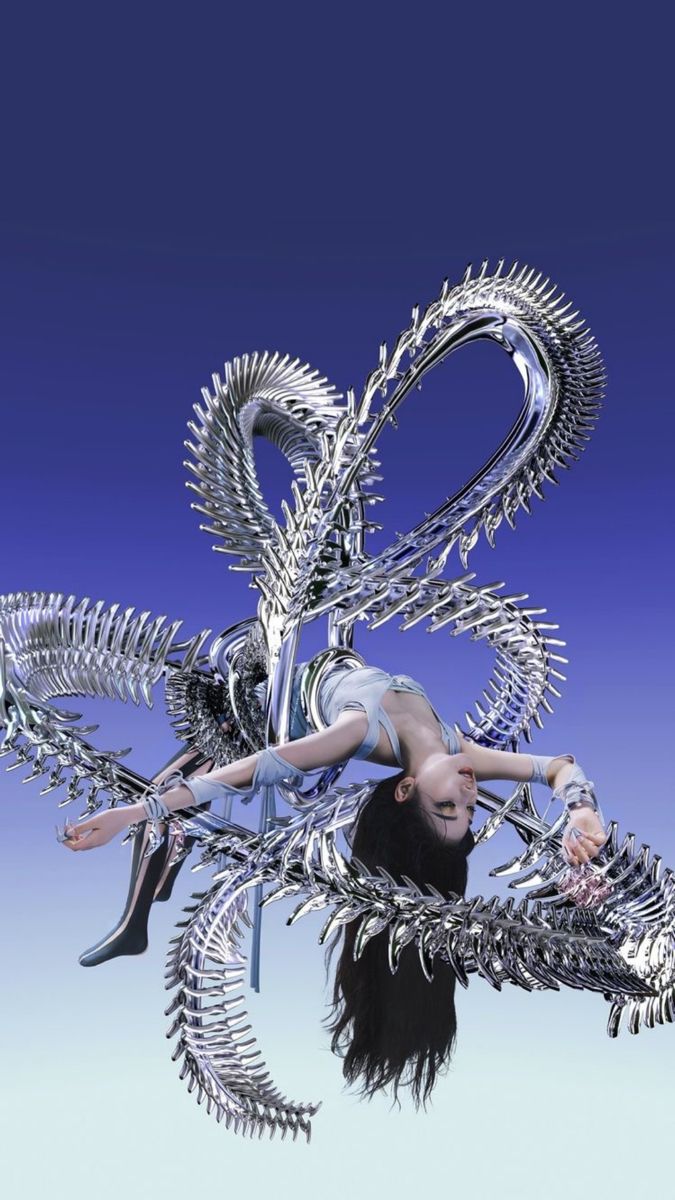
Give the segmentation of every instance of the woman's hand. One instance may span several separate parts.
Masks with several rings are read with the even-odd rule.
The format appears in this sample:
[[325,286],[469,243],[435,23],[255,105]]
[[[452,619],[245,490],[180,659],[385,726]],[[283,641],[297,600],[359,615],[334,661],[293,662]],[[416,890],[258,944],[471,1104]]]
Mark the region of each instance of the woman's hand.
[[67,837],[61,844],[74,851],[86,850],[104,845],[130,824],[130,815],[126,806],[104,810],[85,820],[76,824],[66,822],[65,830]]
[[581,865],[596,857],[609,836],[604,829],[596,812],[589,807],[584,807],[572,810],[569,815],[569,820],[565,828],[562,843],[564,855],[569,864],[575,866]]

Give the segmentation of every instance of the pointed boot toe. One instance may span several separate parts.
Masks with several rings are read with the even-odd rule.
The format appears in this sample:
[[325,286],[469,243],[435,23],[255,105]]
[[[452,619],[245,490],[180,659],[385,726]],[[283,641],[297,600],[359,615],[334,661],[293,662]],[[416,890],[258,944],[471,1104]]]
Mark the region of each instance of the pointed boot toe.
[[79,957],[79,964],[85,967],[95,966],[118,956],[142,954],[148,947],[147,927],[150,908],[153,902],[155,890],[162,874],[167,856],[168,836],[165,830],[162,842],[156,851],[147,858],[143,857],[147,844],[147,824],[143,824],[133,839],[130,886],[124,910],[116,926],[94,945],[83,952]]

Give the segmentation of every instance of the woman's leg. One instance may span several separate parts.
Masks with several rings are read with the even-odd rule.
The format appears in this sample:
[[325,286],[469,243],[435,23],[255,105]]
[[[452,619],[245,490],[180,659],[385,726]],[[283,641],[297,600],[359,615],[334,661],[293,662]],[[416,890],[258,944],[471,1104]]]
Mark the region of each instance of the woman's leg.
[[[185,859],[189,854],[196,840],[194,837],[186,837],[180,828],[170,833],[163,868],[155,889],[154,901],[163,902],[170,898],[175,881]],[[191,778],[204,773],[211,769],[213,765],[213,760],[208,760],[197,769],[193,771],[183,771],[184,778]],[[174,853],[182,846],[186,848],[187,852],[177,863],[171,864]],[[226,732],[230,730],[229,722],[222,722],[221,727]],[[165,823],[161,822],[158,827],[163,836],[166,828]],[[145,844],[147,845],[148,832],[146,821],[145,836]],[[204,806],[207,811],[212,806],[208,803]]]
[[[121,917],[113,929],[78,958],[82,966],[94,966],[117,956],[142,954],[148,946],[147,925],[150,908],[155,899],[168,900],[184,858],[169,867],[169,861],[179,835],[167,832],[166,822],[159,825],[163,841],[153,855],[145,857],[149,835],[149,825],[146,820],[138,829],[132,844],[130,883],[126,901]],[[157,784],[177,769],[182,769],[186,778],[209,771],[214,763],[211,759],[202,760],[199,752],[190,751],[174,757],[152,780]],[[190,764],[200,764],[190,771]],[[191,838],[188,844],[192,845],[195,839]]]
[[94,966],[118,956],[142,954],[148,946],[147,922],[157,883],[164,865],[167,837],[166,832],[159,848],[148,858],[144,857],[147,845],[148,827],[146,821],[134,835],[131,852],[131,874],[126,902],[121,916],[114,928],[94,945],[79,956],[81,966]]

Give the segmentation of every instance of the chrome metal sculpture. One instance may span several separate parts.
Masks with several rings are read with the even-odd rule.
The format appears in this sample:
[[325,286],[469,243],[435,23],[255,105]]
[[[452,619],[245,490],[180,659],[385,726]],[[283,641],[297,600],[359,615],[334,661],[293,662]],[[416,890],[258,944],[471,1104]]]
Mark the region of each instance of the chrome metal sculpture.
[[[180,642],[176,623],[58,594],[16,593],[0,596],[0,715],[10,770],[34,763],[24,781],[48,776],[41,793],[66,789],[58,805],[70,804],[88,788],[85,810],[134,801],[148,782],[120,762],[129,751],[97,751],[85,738],[93,729],[49,702],[58,695],[102,695],[152,705],[153,691],[164,677],[168,710],[177,733],[222,764],[254,749],[288,740],[292,672],[303,623],[325,615],[327,652],[314,663],[302,694],[310,717],[321,723],[315,697],[322,672],[335,656],[352,653],[355,622],[374,628],[396,617],[403,631],[424,620],[428,630],[485,639],[496,654],[493,674],[462,731],[482,745],[513,750],[552,709],[548,693],[558,698],[562,641],[549,633],[558,626],[534,618],[547,611],[517,606],[527,595],[497,595],[505,583],[475,584],[467,559],[483,531],[491,547],[502,519],[514,527],[516,516],[583,449],[601,406],[604,372],[594,339],[547,278],[515,263],[505,275],[502,261],[491,275],[486,264],[440,294],[381,355],[360,396],[342,396],[297,359],[257,353],[228,363],[191,423],[191,486],[216,550],[236,557],[233,569],[250,572],[259,597],[256,616],[222,632],[202,654],[210,629]],[[616,1037],[625,1012],[632,1032],[675,1019],[673,874],[630,833],[620,842],[614,821],[600,871],[610,886],[604,901],[590,909],[560,890],[562,813],[550,823],[536,809],[529,784],[519,785],[505,801],[481,785],[478,800],[488,815],[475,839],[485,844],[507,821],[525,842],[523,852],[490,872],[496,877],[522,873],[509,886],[525,890],[519,903],[481,896],[456,902],[429,889],[399,885],[383,870],[374,875],[338,848],[340,830],[347,834],[374,781],[338,787],[342,765],[318,773],[312,788],[278,787],[294,814],[276,817],[272,789],[264,789],[258,832],[214,814],[174,815],[172,819],[200,839],[199,869],[216,868],[207,890],[195,894],[170,948],[167,978],[181,1075],[203,1103],[237,1133],[309,1133],[317,1105],[291,1102],[275,1088],[259,1058],[238,990],[243,978],[242,922],[249,925],[248,896],[255,895],[252,986],[257,987],[260,907],[283,896],[303,896],[288,923],[315,909],[331,908],[320,942],[358,918],[357,955],[372,936],[387,930],[392,971],[405,944],[415,941],[423,971],[430,977],[436,954],[448,959],[464,987],[476,973],[498,989],[506,982],[528,990],[570,986],[601,992],[609,1004],[608,1034]],[[463,487],[378,554],[367,554],[364,506],[378,501],[375,448],[382,429],[430,371],[460,346],[488,337],[510,355],[525,384],[522,409],[507,438]],[[284,525],[273,519],[258,483],[253,454],[255,435],[266,436],[283,451],[294,471],[293,507],[283,502]],[[225,707],[234,729],[225,735],[214,718]],[[444,576],[456,547],[463,573]]]

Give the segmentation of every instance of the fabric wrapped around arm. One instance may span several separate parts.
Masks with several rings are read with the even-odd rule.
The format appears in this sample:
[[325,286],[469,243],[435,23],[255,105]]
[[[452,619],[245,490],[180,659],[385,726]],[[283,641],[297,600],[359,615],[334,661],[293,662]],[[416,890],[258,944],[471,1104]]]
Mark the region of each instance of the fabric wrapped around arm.
[[534,755],[530,755],[533,765],[533,772],[531,778],[531,782],[539,783],[548,786],[548,781],[546,773],[548,766],[553,760],[555,756]]
[[203,804],[207,801],[230,796],[237,797],[245,804],[249,803],[260,788],[284,781],[294,784],[300,784],[311,772],[304,771],[283,758],[276,748],[269,747],[259,752],[251,784],[247,787],[236,787],[203,775],[184,780],[184,785],[189,788],[197,805]]
[[546,774],[548,766],[555,757],[564,757],[572,764],[572,770],[566,782],[553,790],[552,794],[563,801],[566,808],[570,811],[577,807],[579,801],[593,808],[596,812],[601,822],[605,824],[604,817],[595,794],[593,781],[588,780],[583,769],[576,761],[573,755],[561,756],[530,756],[533,762],[533,773],[530,781],[542,783],[548,786],[548,780]]

